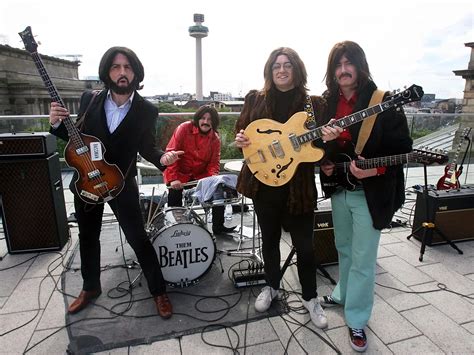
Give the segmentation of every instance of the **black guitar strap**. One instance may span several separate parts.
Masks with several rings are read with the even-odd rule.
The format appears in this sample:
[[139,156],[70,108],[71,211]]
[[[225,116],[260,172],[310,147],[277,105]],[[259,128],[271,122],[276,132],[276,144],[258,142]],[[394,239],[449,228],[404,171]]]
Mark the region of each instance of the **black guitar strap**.
[[102,90],[93,90],[91,94],[92,94],[89,102],[83,114],[77,120],[75,124],[77,128],[78,128],[80,132],[83,132],[84,126],[85,125],[84,121],[85,117],[93,103],[95,99]]

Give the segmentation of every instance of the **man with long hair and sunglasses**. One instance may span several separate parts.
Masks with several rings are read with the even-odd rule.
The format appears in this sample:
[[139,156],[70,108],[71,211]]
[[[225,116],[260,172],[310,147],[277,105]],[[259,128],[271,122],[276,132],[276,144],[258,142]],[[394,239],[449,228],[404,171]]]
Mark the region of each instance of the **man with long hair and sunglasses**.
[[[281,259],[280,244],[282,228],[289,232],[297,257],[297,270],[302,293],[302,303],[309,313],[312,321],[318,328],[327,328],[327,317],[317,298],[316,263],[313,250],[313,222],[317,196],[317,191],[315,183],[314,163],[300,163],[289,183],[276,187],[265,185],[254,176],[246,164],[239,175],[237,186],[239,192],[252,199],[262,234],[262,248],[265,276],[267,283],[255,301],[255,309],[260,312],[266,311],[270,308],[272,301],[278,297],[282,279],[280,263]],[[326,108],[326,103],[321,97],[308,95],[306,69],[297,52],[287,47],[281,47],[272,51],[264,66],[264,86],[262,90],[252,90],[246,95],[243,109],[237,122],[235,142],[237,147],[242,148],[253,144],[243,130],[252,122],[262,118],[270,118],[281,123],[286,123],[295,112],[305,111],[305,105],[311,105],[316,122],[320,120]],[[327,140],[336,139],[338,132],[335,128],[323,128],[323,139]]]

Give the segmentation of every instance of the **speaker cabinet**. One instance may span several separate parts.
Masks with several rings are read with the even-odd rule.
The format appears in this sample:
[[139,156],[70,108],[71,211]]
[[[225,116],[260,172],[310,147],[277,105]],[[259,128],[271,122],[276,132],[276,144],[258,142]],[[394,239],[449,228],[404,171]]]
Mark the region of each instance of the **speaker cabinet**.
[[56,150],[57,144],[55,136],[47,132],[33,132],[31,133],[6,133],[0,134],[0,157],[37,157],[45,157],[53,154]]
[[61,249],[67,241],[69,236],[58,153],[56,153],[46,158],[15,159],[0,160],[0,204],[4,231],[9,253],[31,252]]
[[320,265],[329,265],[338,263],[338,254],[335,246],[333,222],[332,219],[332,210],[316,210],[314,217],[314,228],[313,245],[316,262]]
[[[416,230],[425,222],[433,222],[438,229],[448,238],[452,241],[457,241],[474,239],[474,208],[474,185],[466,185],[460,189],[442,190],[429,191],[426,199],[422,191],[417,193],[416,205],[413,226],[414,237],[421,241],[423,236],[423,229]],[[435,231],[428,229],[425,239],[426,245],[445,244],[444,239]]]

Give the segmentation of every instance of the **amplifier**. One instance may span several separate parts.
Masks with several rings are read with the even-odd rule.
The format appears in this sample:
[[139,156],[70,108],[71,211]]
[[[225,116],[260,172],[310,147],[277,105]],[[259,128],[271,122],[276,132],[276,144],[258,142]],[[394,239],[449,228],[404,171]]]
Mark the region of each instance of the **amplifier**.
[[45,158],[0,159],[0,206],[3,229],[8,250],[12,254],[16,253],[55,250],[62,249],[69,237],[59,158],[58,154],[56,153]]
[[[426,200],[423,192],[418,192],[416,201],[416,205],[413,226],[414,237],[421,241],[423,236],[423,229],[416,231],[424,222],[433,222],[438,229],[448,238],[452,241],[456,241],[474,239],[474,223],[470,222],[474,220],[474,185],[466,185],[459,189],[441,190],[434,190],[428,191]],[[426,245],[441,244],[446,244],[443,238],[429,228],[425,238]]]
[[314,230],[313,245],[315,258],[318,265],[329,265],[338,263],[338,255],[334,239],[334,231],[332,217],[332,210],[316,210],[314,216]]
[[47,132],[35,132],[31,133],[6,133],[0,134],[0,159],[11,157],[19,157],[23,156],[28,157],[45,157],[53,154],[56,150],[57,145],[55,136]]

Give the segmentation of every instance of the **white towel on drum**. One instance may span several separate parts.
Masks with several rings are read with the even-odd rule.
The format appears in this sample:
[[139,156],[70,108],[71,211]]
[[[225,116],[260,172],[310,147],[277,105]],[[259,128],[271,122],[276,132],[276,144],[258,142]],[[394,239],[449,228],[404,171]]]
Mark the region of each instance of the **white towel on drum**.
[[[194,195],[199,201],[200,203],[207,202],[213,200],[215,194],[219,187],[226,186],[230,188],[236,193],[237,175],[233,174],[226,174],[222,175],[219,175],[207,177],[200,180],[197,185],[195,190]],[[231,198],[236,196],[219,196],[220,200],[221,199]]]

